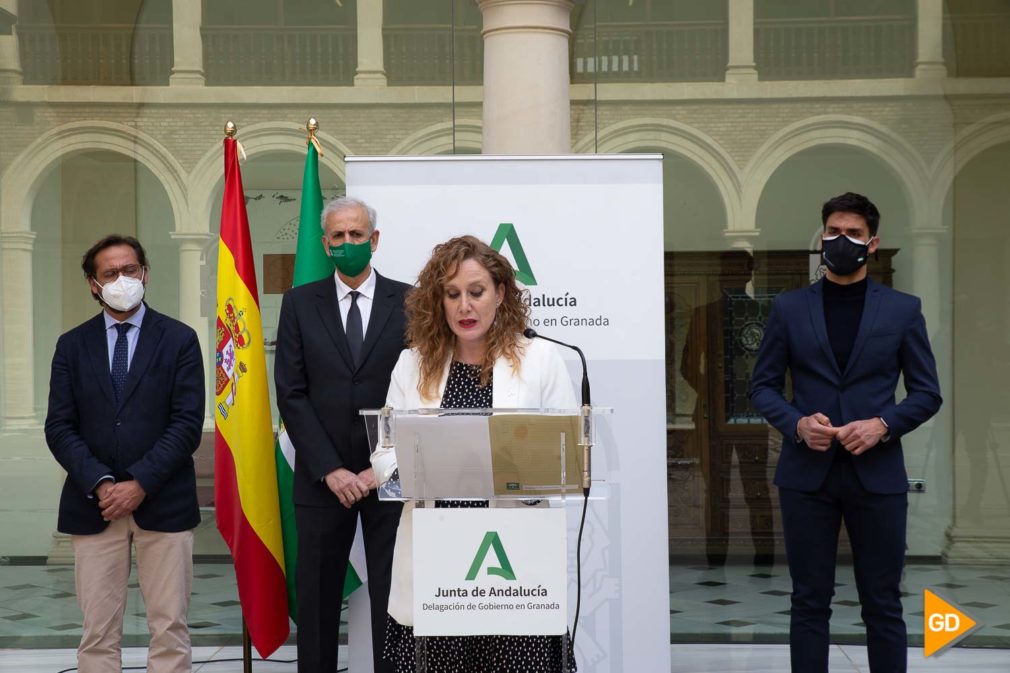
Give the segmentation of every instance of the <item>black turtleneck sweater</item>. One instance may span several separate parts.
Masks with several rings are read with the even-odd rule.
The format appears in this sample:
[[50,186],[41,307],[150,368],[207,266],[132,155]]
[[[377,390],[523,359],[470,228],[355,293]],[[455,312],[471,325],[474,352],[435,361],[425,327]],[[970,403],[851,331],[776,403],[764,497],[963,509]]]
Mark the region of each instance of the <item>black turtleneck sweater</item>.
[[867,285],[867,279],[848,285],[836,284],[825,278],[823,287],[824,311],[829,342],[840,370],[845,372],[854,344],[864,307]]
[[[836,284],[825,278],[823,285],[824,313],[829,342],[840,371],[844,372],[851,356],[864,307],[867,287],[867,279],[848,285]],[[852,460],[851,454],[838,444],[835,453],[835,460]],[[832,423],[839,423],[842,419],[832,419]]]

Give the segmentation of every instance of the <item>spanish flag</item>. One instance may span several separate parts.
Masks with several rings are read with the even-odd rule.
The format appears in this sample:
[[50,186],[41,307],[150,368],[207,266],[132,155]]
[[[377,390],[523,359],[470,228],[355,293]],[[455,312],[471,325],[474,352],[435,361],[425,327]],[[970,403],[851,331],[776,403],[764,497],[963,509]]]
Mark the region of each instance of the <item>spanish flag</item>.
[[219,245],[216,330],[215,443],[215,495],[217,526],[232,553],[242,611],[253,645],[264,659],[274,652],[288,638],[289,630],[285,566],[265,353],[252,247],[237,154],[237,141],[230,137],[224,140],[225,177]]

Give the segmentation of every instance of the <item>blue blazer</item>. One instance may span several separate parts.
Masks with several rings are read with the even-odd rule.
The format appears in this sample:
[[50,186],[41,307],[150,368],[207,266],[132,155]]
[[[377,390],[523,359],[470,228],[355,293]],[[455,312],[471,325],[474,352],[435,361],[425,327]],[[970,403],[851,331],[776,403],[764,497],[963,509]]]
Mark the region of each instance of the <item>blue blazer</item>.
[[[820,488],[832,464],[835,451],[843,450],[836,441],[827,452],[815,451],[796,441],[796,426],[801,417],[821,412],[837,427],[858,420],[881,417],[890,428],[890,438],[854,458],[854,467],[864,488],[873,493],[890,494],[907,492],[907,479],[900,439],[938,412],[942,400],[919,298],[889,288],[870,279],[861,320],[846,371],[840,371],[829,342],[823,308],[823,280],[804,288],[780,294],[773,301],[771,311],[752,376],[750,398],[757,410],[783,435],[782,450],[775,476],[776,486],[810,492]],[[899,404],[894,401],[899,374],[903,375],[907,395]],[[787,369],[792,383],[792,400],[784,396]]]
[[60,500],[58,530],[72,535],[101,533],[108,525],[102,518],[97,499],[89,496],[99,480],[109,474],[119,481],[135,479],[147,494],[133,515],[137,524],[145,530],[176,532],[193,528],[200,522],[192,455],[200,443],[205,410],[205,379],[201,352],[195,332],[189,326],[147,308],[120,403],[116,405],[111,381],[106,331],[102,313],[59,337],[52,363],[49,402],[44,432],[51,452],[67,473]]

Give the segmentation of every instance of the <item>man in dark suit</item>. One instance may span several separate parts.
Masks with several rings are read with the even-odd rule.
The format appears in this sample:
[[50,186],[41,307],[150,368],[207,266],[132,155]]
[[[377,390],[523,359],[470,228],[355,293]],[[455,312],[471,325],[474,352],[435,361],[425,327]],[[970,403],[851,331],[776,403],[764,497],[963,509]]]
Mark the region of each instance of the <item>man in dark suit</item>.
[[136,547],[139,580],[151,632],[147,669],[153,673],[174,673],[191,671],[191,652],[187,621],[192,579],[193,530],[200,520],[192,455],[200,443],[205,408],[204,373],[198,338],[190,327],[154,311],[142,302],[149,274],[145,251],[137,239],[113,234],[95,243],[84,256],[82,266],[94,297],[103,307],[102,313],[59,337],[53,361],[45,433],[50,450],[67,473],[59,506],[58,531],[72,535],[78,601],[84,616],[83,633],[77,656],[81,673],[108,673],[121,671],[121,640],[132,544]]
[[296,452],[294,494],[299,543],[296,576],[298,611],[298,670],[302,673],[332,673],[337,667],[337,639],[345,574],[359,515],[363,532],[371,611],[373,659],[376,672],[394,670],[382,656],[394,542],[402,505],[378,500],[366,428],[359,409],[383,407],[393,367],[405,345],[403,299],[409,286],[374,273],[369,261],[379,242],[375,211],[361,201],[346,197],[329,202],[322,214],[323,244],[336,269],[334,276],[289,290],[284,296],[279,320],[275,368],[278,405]]
[[[905,671],[907,640],[899,593],[906,539],[907,481],[900,439],[937,413],[942,401],[919,299],[867,279],[866,260],[878,247],[879,210],[864,196],[848,193],[825,202],[822,211],[825,278],[808,287],[779,295],[774,301],[752,378],[751,402],[784,437],[775,479],[779,492],[787,556],[792,580],[790,646],[794,673],[828,672],[830,602],[833,595],[837,545],[842,520],[851,541],[855,577],[866,629],[870,668],[873,673]],[[903,376],[907,395],[899,404],[894,401],[899,375]],[[792,401],[783,397],[787,369],[792,383]]]

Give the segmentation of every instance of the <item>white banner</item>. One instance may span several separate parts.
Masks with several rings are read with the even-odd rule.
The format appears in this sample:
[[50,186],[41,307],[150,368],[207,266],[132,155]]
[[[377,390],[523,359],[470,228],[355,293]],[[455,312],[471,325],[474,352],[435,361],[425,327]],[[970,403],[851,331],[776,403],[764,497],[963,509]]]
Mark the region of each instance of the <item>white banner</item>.
[[415,509],[413,518],[414,632],[416,636],[481,635],[563,635],[567,628],[567,548],[565,511],[558,509],[442,509]]
[[[457,235],[472,234],[500,249],[516,266],[519,278],[530,291],[533,327],[543,334],[581,347],[587,355],[594,404],[616,409],[609,430],[599,434],[593,456],[594,477],[607,479],[593,488],[607,499],[590,502],[583,544],[582,606],[575,647],[581,673],[669,670],[669,633],[663,241],[662,160],[660,155],[554,157],[347,157],[347,192],[377,208],[381,237],[372,264],[384,275],[412,284],[435,245]],[[574,617],[575,577],[574,544],[580,511],[572,506],[568,509],[569,549],[569,621]],[[577,392],[581,369],[573,352],[563,349]]]

